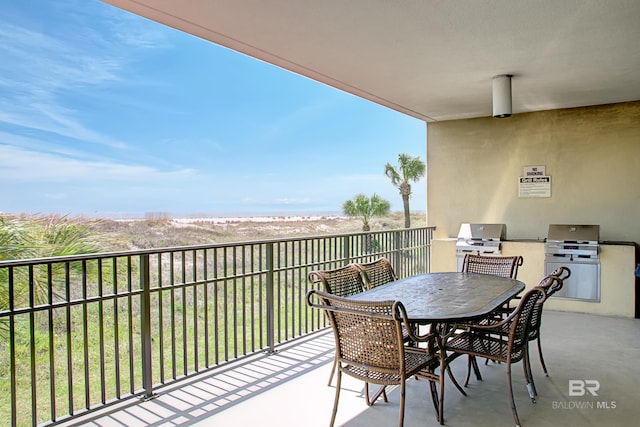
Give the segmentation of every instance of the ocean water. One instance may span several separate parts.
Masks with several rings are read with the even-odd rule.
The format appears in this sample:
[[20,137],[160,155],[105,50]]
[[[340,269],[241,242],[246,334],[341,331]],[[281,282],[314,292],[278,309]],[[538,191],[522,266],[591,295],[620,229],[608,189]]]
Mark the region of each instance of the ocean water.
[[166,218],[173,219],[184,218],[188,219],[195,218],[263,218],[267,217],[271,218],[284,217],[308,217],[331,216],[342,216],[342,213],[337,211],[274,211],[268,212],[263,212],[102,212],[84,213],[69,215],[80,217],[102,219],[159,219]]

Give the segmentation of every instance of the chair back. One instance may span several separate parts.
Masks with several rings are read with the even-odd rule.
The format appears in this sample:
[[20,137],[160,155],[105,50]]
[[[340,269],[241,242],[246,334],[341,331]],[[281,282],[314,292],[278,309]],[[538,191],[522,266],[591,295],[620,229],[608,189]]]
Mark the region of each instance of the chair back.
[[560,266],[550,274],[553,275],[557,277],[561,280],[566,280],[571,275],[571,271],[568,267],[562,266]]
[[508,340],[508,351],[512,362],[516,362],[522,359],[525,353],[530,331],[534,330],[535,324],[539,325],[539,321],[542,311],[543,304],[546,299],[546,293],[542,287],[536,286],[525,293],[522,297],[518,305],[513,312],[505,321],[511,323]]
[[564,280],[571,276],[571,271],[568,267],[560,266],[550,274],[556,278],[545,290],[548,297],[552,295],[558,291],[563,287]]
[[462,272],[479,273],[515,279],[517,278],[518,267],[523,264],[523,260],[522,256],[495,257],[491,256],[483,256],[470,254],[466,254],[463,261]]
[[308,279],[312,284],[321,286],[328,293],[341,297],[349,296],[365,291],[365,285],[359,268],[352,264],[334,269],[328,270],[319,270],[309,272]]
[[385,258],[380,258],[376,260],[366,263],[361,263],[355,264],[362,272],[365,284],[368,289],[376,287],[398,279],[390,262]]
[[399,301],[354,301],[317,290],[312,290],[307,295],[307,302],[309,306],[325,310],[332,326],[336,343],[336,355],[340,361],[350,366],[349,370],[350,375],[359,377],[365,381],[371,380],[378,373],[386,375],[393,374],[401,375],[404,370],[404,344],[402,332],[402,321],[404,308]]
[[[534,306],[529,323],[528,334],[529,335],[528,339],[531,340],[537,339],[540,330],[542,318],[542,313],[543,303],[538,305]],[[545,291],[545,300],[550,296],[553,289],[560,289],[562,286],[562,281],[556,276],[552,275],[548,275],[540,281],[538,287]]]
[[[570,276],[570,270],[565,267],[560,267],[550,274],[546,276],[539,282],[538,287],[544,290],[546,295],[545,300],[563,287],[563,280]],[[543,305],[538,306],[533,309],[529,326],[529,340],[534,340],[538,337],[542,319],[542,309]]]

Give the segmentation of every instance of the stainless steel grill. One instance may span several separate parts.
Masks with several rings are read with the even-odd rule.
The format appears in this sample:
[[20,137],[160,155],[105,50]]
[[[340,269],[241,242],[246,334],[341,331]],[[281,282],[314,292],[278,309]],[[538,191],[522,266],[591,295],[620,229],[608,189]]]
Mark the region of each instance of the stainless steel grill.
[[560,266],[567,266],[571,271],[571,275],[564,283],[562,290],[556,293],[557,297],[599,302],[600,298],[600,270],[599,225],[550,224],[545,246],[545,274],[548,274]]
[[462,223],[458,233],[456,245],[457,271],[461,271],[465,254],[470,254],[486,256],[501,256],[501,243],[506,237],[506,224],[476,224]]

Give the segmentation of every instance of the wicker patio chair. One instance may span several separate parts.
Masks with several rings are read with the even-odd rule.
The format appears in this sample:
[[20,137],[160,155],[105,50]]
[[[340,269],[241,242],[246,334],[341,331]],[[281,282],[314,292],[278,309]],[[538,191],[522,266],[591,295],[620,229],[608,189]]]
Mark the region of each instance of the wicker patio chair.
[[[523,263],[523,256],[509,256],[505,257],[473,255],[474,254],[466,254],[463,260],[462,272],[485,274],[515,279],[517,278],[518,269]],[[469,370],[473,368],[477,379],[481,381],[482,377],[475,357],[469,355]],[[508,303],[489,316],[500,319],[506,317],[503,313],[507,313],[511,311]],[[464,385],[468,385],[469,371]]]
[[[464,325],[465,331],[455,336],[445,344],[445,350],[454,353],[447,358],[448,362],[460,355],[467,355],[487,358],[499,362],[506,363],[507,383],[511,406],[516,426],[521,426],[515,403],[512,386],[511,365],[518,362],[528,363],[527,354],[528,332],[535,321],[534,317],[541,313],[543,303],[546,298],[546,292],[540,287],[535,287],[526,292],[520,300],[518,305],[508,317],[494,325]],[[530,369],[525,365],[524,371],[526,376],[530,376]],[[509,331],[508,335],[503,335],[502,332],[505,328]],[[529,389],[530,398],[535,401]],[[526,379],[531,383],[531,378]]]
[[495,257],[491,256],[483,256],[470,254],[466,254],[463,261],[462,271],[476,273],[485,274],[516,279],[517,277],[518,267],[522,266],[523,262],[522,256]]
[[376,260],[366,263],[357,263],[355,264],[362,272],[365,284],[368,289],[379,286],[398,279],[390,262],[385,258],[380,258]]
[[[539,286],[543,288],[547,294],[547,298],[551,296],[562,288],[565,280],[572,274],[569,268],[561,266],[544,279]],[[528,334],[528,341],[537,341],[537,346],[540,360],[544,374],[548,377],[548,371],[543,356],[541,345],[540,335],[541,319],[542,314],[541,312],[536,324],[532,326]]]
[[[353,264],[349,264],[338,268],[327,270],[318,270],[309,272],[307,277],[314,287],[321,287],[328,293],[340,297],[347,297],[364,291],[366,288],[360,269]],[[335,356],[328,383],[330,386],[337,366],[337,355]]]
[[[367,289],[369,289],[386,284],[386,283],[397,280],[398,278],[390,262],[385,258],[381,258],[368,263],[355,263],[354,265],[359,268],[362,273],[364,282]],[[410,337],[405,325],[403,325],[403,335],[405,342],[411,342]]]
[[[343,373],[365,382],[365,397],[367,405],[373,405],[380,396],[387,402],[386,386],[398,385],[400,389],[400,403],[399,426],[403,427],[405,400],[405,381],[415,375],[428,380],[432,399],[438,417],[438,401],[436,383],[440,381],[440,376],[433,372],[439,365],[439,354],[429,354],[428,349],[405,346],[402,335],[402,325],[407,322],[406,310],[400,301],[355,301],[335,296],[322,291],[312,290],[307,295],[307,302],[309,306],[324,310],[329,317],[335,339],[337,363],[337,379],[336,392],[330,426],[334,425],[337,412]],[[381,387],[371,398],[369,394],[369,384],[375,384]]]
[[[547,298],[562,288],[564,280],[570,276],[571,272],[567,267],[560,267],[539,281],[538,287],[544,290]],[[538,349],[539,357],[545,376],[549,376],[542,352],[540,336],[541,332],[541,327],[542,311],[538,312],[534,311],[530,327],[527,334],[527,338],[528,342],[536,340]],[[528,379],[531,381],[526,384],[534,401],[537,393],[530,366],[529,349],[527,345],[527,363],[526,365],[529,369]],[[479,323],[483,325],[496,325],[501,321],[495,318],[484,318]],[[502,329],[493,332],[497,334],[508,335],[509,331],[508,326],[504,325]],[[468,367],[467,376],[465,380],[465,387],[468,383],[470,372],[470,367]]]
[[354,264],[349,264],[338,268],[327,270],[318,270],[309,272],[307,277],[310,282],[315,285],[320,285],[327,292],[334,295],[342,297],[350,296],[364,291],[366,287],[362,277],[360,269]]

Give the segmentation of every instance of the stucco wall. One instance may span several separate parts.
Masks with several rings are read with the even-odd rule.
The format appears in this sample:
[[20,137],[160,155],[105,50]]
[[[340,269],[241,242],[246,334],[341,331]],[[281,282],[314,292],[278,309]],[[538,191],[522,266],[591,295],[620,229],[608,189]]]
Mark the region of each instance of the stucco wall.
[[[506,223],[508,239],[543,239],[550,223],[600,224],[600,240],[640,241],[640,102],[518,114],[508,119],[483,118],[429,123],[427,127],[427,206],[428,224],[437,226],[435,238],[455,237],[461,223]],[[518,198],[518,178],[523,175],[523,166],[545,166],[547,174],[551,176],[551,198]]]

